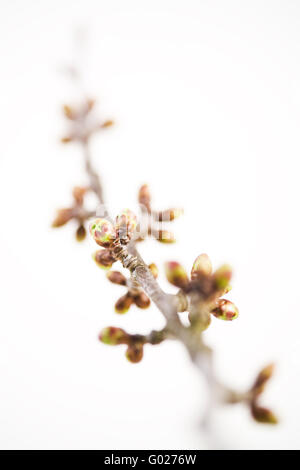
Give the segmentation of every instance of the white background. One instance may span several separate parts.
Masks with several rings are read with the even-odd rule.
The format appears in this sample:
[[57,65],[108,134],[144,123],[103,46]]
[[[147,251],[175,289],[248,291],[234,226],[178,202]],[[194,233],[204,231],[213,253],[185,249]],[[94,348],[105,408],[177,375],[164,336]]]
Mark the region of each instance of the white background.
[[74,58],[72,36],[77,27],[88,31],[87,52],[83,60],[88,92],[99,100],[99,114],[104,118],[116,118],[116,127],[93,139],[93,161],[102,174],[107,199],[116,210],[135,205],[138,185],[149,181],[157,209],[175,205],[185,207],[185,216],[173,226],[179,243],[165,247],[152,240],[140,246],[145,260],[159,264],[161,286],[172,291],[165,281],[162,269],[164,260],[180,260],[189,270],[196,255],[207,251],[215,266],[228,261],[234,268],[233,292],[229,296],[240,308],[240,318],[232,324],[214,320],[205,338],[214,349],[217,374],[228,384],[242,389],[249,386],[258,370],[270,361],[277,362],[276,374],[264,397],[264,403],[276,411],[282,421],[277,428],[253,424],[246,409],[236,406],[215,412],[213,445],[228,448],[299,448],[300,427],[299,262],[300,5],[298,1],[165,1],[66,1],[1,0],[0,7],[0,150],[0,186],[1,208],[0,260],[0,444],[1,448],[208,448],[211,440],[199,433],[199,421],[205,405],[205,386],[179,344],[167,343],[157,347],[146,347],[144,360],[138,366],[127,363],[122,347],[110,348],[98,343],[97,336],[102,326],[119,325],[133,332],[146,332],[164,324],[155,307],[145,312],[134,308],[124,317],[113,314],[113,303],[123,292],[122,287],[110,285],[90,257],[95,248],[91,239],[79,246],[74,240],[72,224],[57,231],[49,229],[56,208],[70,204],[72,185],[85,183],[80,152],[76,145],[61,146],[58,139],[66,131],[59,106],[78,95],[59,70]]

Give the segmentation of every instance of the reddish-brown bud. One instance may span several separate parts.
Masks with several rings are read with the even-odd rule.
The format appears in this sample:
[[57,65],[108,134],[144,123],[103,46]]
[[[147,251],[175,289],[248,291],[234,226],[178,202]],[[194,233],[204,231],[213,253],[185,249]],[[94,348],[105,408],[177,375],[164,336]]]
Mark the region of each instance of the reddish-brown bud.
[[210,259],[207,254],[200,254],[196,259],[193,264],[192,270],[191,273],[191,279],[194,280],[200,277],[207,276],[211,275],[212,271],[212,265]]
[[135,343],[129,345],[127,350],[126,352],[126,356],[129,361],[133,363],[137,363],[141,361],[143,357],[143,344],[141,343]]
[[83,241],[86,237],[86,230],[84,226],[85,225],[79,225],[78,229],[77,227],[76,236],[76,240],[79,242]]
[[113,283],[125,286],[127,281],[126,278],[121,272],[117,271],[109,271],[106,275],[108,280]]
[[237,318],[239,313],[237,308],[233,303],[228,300],[224,299],[219,299],[217,302],[218,306],[211,311],[213,312],[211,312],[216,318],[227,321],[231,321]]
[[267,424],[275,424],[279,423],[277,418],[270,409],[262,407],[257,406],[255,402],[251,407],[251,412],[253,417],[257,422]]
[[145,309],[149,307],[151,302],[149,298],[144,292],[140,292],[140,293],[134,296],[134,301],[137,307],[142,308],[140,309]]
[[103,269],[110,269],[115,261],[115,259],[112,255],[110,250],[109,249],[106,249],[102,250],[97,250],[92,256],[94,260],[99,267]]
[[182,288],[186,287],[189,282],[189,280],[187,274],[185,270],[178,262],[172,261],[170,262],[165,263],[165,270],[167,278],[169,282],[177,287]]
[[90,226],[90,232],[97,244],[103,247],[107,247],[111,246],[111,245],[115,239],[115,230],[113,226],[108,220],[99,218],[94,221]]
[[116,313],[122,314],[126,313],[129,309],[133,302],[133,297],[127,293],[128,294],[126,294],[120,298],[118,300],[115,305],[115,309]]
[[105,344],[110,345],[112,345],[127,344],[129,337],[129,336],[123,329],[115,327],[108,327],[106,328],[105,328],[101,331],[99,336],[99,340]]
[[73,218],[74,212],[73,208],[63,208],[65,209],[60,209],[58,210],[55,218],[52,224],[52,227],[56,228],[64,225],[68,222]]
[[138,200],[140,204],[145,206],[150,211],[151,197],[148,185],[146,184],[144,184],[140,189],[138,195]]
[[270,379],[272,376],[274,372],[274,364],[272,363],[267,366],[260,371],[256,379],[252,388],[253,392],[257,395],[261,394],[266,384]]
[[148,267],[150,270],[152,274],[155,279],[158,277],[158,269],[155,263],[151,263]]

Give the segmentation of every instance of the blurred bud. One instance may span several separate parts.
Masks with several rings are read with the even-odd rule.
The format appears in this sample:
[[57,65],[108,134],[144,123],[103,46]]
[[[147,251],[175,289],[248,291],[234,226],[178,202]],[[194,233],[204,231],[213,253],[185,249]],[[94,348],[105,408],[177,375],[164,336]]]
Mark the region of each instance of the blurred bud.
[[73,108],[72,109],[69,105],[65,105],[63,106],[63,110],[65,117],[66,117],[71,120],[77,119],[76,118],[76,114]]
[[127,344],[129,336],[123,329],[114,327],[109,327],[105,328],[101,331],[99,336],[99,340],[105,344],[110,345],[112,345]]
[[151,303],[150,299],[148,297],[144,292],[140,292],[140,293],[134,296],[134,301],[137,307],[142,308],[140,309],[145,309],[149,307]]
[[107,269],[111,268],[115,260],[111,253],[109,249],[106,249],[102,250],[97,250],[92,256],[97,265],[103,269]]
[[200,254],[196,259],[193,264],[192,270],[191,273],[191,279],[194,280],[198,278],[198,277],[202,277],[203,275],[207,276],[211,275],[212,271],[212,266],[211,261],[207,254]]
[[217,301],[218,306],[210,312],[216,317],[216,318],[227,321],[231,321],[237,318],[239,313],[237,307],[230,301],[225,299],[221,299]]
[[143,357],[143,344],[141,343],[135,343],[133,344],[128,346],[128,348],[126,352],[126,356],[129,361],[133,363],[137,363],[141,361]]
[[110,127],[114,125],[114,121],[112,120],[108,120],[104,122],[101,126],[101,128],[106,128]]
[[232,275],[232,271],[230,266],[228,265],[222,265],[214,274],[214,278],[216,285],[217,288],[221,290],[227,288],[231,279]]
[[158,212],[153,212],[152,215],[154,220],[161,222],[173,221],[174,219],[180,217],[178,216],[182,215],[183,211],[182,209],[171,209],[167,210]]
[[61,138],[61,143],[64,143],[65,144],[70,142],[74,140],[72,136],[65,136]]
[[157,238],[159,242],[164,243],[173,243],[176,241],[173,234],[172,233],[165,230],[159,230],[157,233]]
[[108,220],[99,218],[94,221],[90,226],[90,232],[92,236],[98,245],[105,247],[107,247],[111,245],[115,238],[115,231],[113,226]]
[[82,187],[76,186],[75,188],[74,186],[72,193],[75,200],[78,206],[79,204],[81,207],[84,201],[84,195],[86,194],[87,190],[87,188],[86,187]]
[[178,262],[172,261],[173,262],[169,262],[165,263],[165,270],[167,278],[169,282],[177,287],[182,288],[184,288],[189,282],[189,280],[187,274],[185,270]]
[[148,267],[150,270],[154,278],[157,279],[159,272],[158,274],[158,269],[155,263],[151,263]]
[[128,294],[126,294],[120,298],[118,300],[115,305],[115,309],[116,313],[122,314],[126,313],[129,309],[133,302],[133,300],[132,296],[127,293]]
[[117,271],[109,271],[106,276],[109,281],[113,283],[125,286],[127,281],[126,278],[121,272]]
[[271,424],[275,424],[279,423],[277,418],[270,409],[257,406],[255,402],[251,408],[251,412],[253,417],[256,421],[260,423]]
[[65,209],[61,209],[57,210],[56,216],[52,224],[52,227],[56,228],[64,225],[73,218],[73,216],[74,212],[72,208],[63,208]]
[[76,240],[79,242],[83,241],[85,239],[86,235],[86,230],[84,226],[85,225],[81,225],[77,228],[76,235]]
[[88,99],[86,105],[87,113],[91,111],[94,107],[95,103],[95,100],[93,99]]
[[135,230],[137,225],[137,220],[136,216],[131,210],[127,209],[125,209],[117,216],[115,225],[117,236],[121,239],[131,238],[131,237]]
[[151,197],[148,185],[146,184],[144,184],[140,189],[138,195],[138,199],[139,203],[143,205],[150,211]]
[[252,389],[255,394],[256,395],[261,394],[264,389],[265,384],[269,381],[272,376],[274,372],[275,365],[272,363],[267,366],[260,371],[256,379],[252,388]]

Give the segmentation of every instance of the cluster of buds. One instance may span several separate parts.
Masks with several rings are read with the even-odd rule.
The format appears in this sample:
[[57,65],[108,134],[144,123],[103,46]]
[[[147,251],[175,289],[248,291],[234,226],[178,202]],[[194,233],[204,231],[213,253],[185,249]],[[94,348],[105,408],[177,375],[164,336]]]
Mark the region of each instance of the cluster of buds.
[[166,276],[169,282],[180,289],[180,293],[185,299],[183,311],[189,307],[189,318],[192,325],[196,324],[203,330],[209,326],[211,319],[211,314],[220,320],[231,321],[238,317],[238,309],[231,301],[222,298],[231,288],[229,284],[232,274],[231,268],[227,265],[223,265],[213,273],[211,261],[206,254],[201,254],[196,259],[193,264],[190,278],[182,265],[174,261],[165,263]]
[[98,266],[104,269],[110,269],[117,258],[115,250],[117,240],[122,245],[126,245],[132,237],[135,231],[137,224],[137,219],[134,213],[128,209],[126,209],[117,216],[114,224],[108,220],[103,218],[99,218],[93,221],[90,226],[90,232],[95,242],[104,249],[98,250],[93,254],[93,258]]
[[[152,210],[151,203],[151,196],[148,185],[144,184],[140,189],[138,195],[138,201],[142,208],[143,214],[147,217],[146,224],[146,228],[145,235],[152,236],[157,240],[162,243],[174,243],[175,239],[173,233],[167,230],[164,230],[162,224],[164,222],[170,222],[179,217],[183,213],[182,209],[169,209],[162,211],[156,211]],[[143,240],[143,236],[142,236],[136,240],[139,241]]]
[[[138,283],[131,278],[126,278],[121,272],[117,271],[108,271],[107,276],[108,280],[112,283],[127,287],[127,293],[118,299],[115,305],[115,309],[116,313],[123,314],[127,312],[131,306],[131,305],[135,304],[138,308],[145,309],[150,306],[150,299],[144,292],[141,288]],[[156,265],[154,263],[148,266],[155,278],[156,278],[158,273]]]
[[106,327],[100,332],[99,339],[102,342],[107,345],[126,345],[127,347],[125,355],[128,360],[133,363],[137,363],[142,360],[143,356],[144,345],[147,343],[154,345],[160,344],[166,337],[166,333],[165,330],[159,331],[152,331],[148,336],[138,335],[137,334],[133,335],[129,334],[121,328],[115,327]]
[[63,226],[71,220],[75,220],[78,225],[76,232],[76,239],[79,241],[85,240],[86,234],[85,221],[92,215],[84,207],[84,198],[90,188],[84,187],[80,187],[78,186],[73,188],[72,194],[73,196],[73,203],[70,207],[57,210],[56,216],[52,223],[52,227],[56,227],[55,228]]
[[112,126],[114,121],[108,120],[101,122],[94,118],[91,112],[94,109],[95,101],[90,99],[86,99],[82,104],[78,106],[74,106],[64,105],[63,110],[64,115],[70,122],[71,125],[68,134],[64,136],[61,140],[62,143],[67,143],[76,141],[83,143],[87,142],[90,136],[102,129],[105,129]]
[[260,423],[273,424],[277,424],[277,418],[271,410],[267,408],[260,406],[258,402],[264,390],[266,385],[271,378],[273,374],[274,370],[274,365],[270,364],[261,370],[256,379],[250,391],[250,405],[251,413],[253,417],[256,421]]

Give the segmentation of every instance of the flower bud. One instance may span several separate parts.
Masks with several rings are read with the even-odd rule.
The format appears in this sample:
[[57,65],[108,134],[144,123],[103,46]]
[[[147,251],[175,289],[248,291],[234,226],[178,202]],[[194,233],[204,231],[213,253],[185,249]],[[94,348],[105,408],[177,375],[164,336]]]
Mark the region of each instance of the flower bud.
[[115,305],[115,309],[116,313],[121,314],[122,314],[126,313],[129,309],[133,302],[133,297],[127,293],[128,294],[126,294],[120,298],[118,300]]
[[108,327],[106,328],[105,328],[101,331],[99,336],[99,340],[105,344],[112,345],[127,344],[129,336],[123,329],[115,327]]
[[164,230],[160,230],[154,235],[157,235],[157,240],[162,243],[173,243],[176,241],[173,234],[171,232]]
[[145,309],[149,307],[151,303],[150,299],[148,297],[144,292],[140,292],[140,293],[134,296],[134,301],[137,307],[142,308],[140,309]]
[[63,108],[63,112],[66,118],[72,120],[76,119],[76,113],[73,108],[68,105],[64,105]]
[[214,274],[214,278],[217,289],[221,290],[227,288],[229,284],[230,280],[232,276],[232,271],[230,266],[228,265],[222,265]]
[[176,208],[175,209],[171,209],[163,211],[157,212],[152,212],[152,216],[154,220],[161,222],[165,222],[172,221],[182,215],[183,211],[182,209]]
[[260,394],[261,394],[264,389],[265,385],[270,379],[272,376],[274,372],[274,364],[272,363],[267,366],[260,371],[256,379],[252,388],[252,389],[256,396]]
[[257,406],[255,402],[251,408],[251,412],[253,417],[257,422],[267,424],[275,424],[279,423],[277,418],[270,409]]
[[138,200],[140,204],[145,206],[150,211],[151,197],[148,185],[146,184],[144,184],[140,189],[138,195]]
[[231,321],[237,318],[239,313],[237,307],[230,301],[225,299],[221,299],[217,301],[218,305],[215,309],[213,309],[211,313],[216,317],[216,318],[227,321]]
[[148,267],[150,270],[154,278],[157,279],[158,275],[158,269],[155,263],[151,263]]
[[125,209],[117,216],[115,225],[117,236],[121,239],[131,238],[131,237],[135,230],[137,225],[137,220],[136,216],[131,210],[127,209]]
[[182,288],[184,288],[189,282],[189,280],[187,274],[185,270],[178,262],[172,261],[173,262],[169,262],[165,263],[165,270],[167,278],[169,282],[177,287]]
[[141,361],[143,357],[143,344],[141,343],[136,343],[129,345],[127,350],[126,352],[126,356],[129,361],[133,363],[137,363]]
[[125,286],[127,281],[126,278],[121,272],[117,271],[109,271],[106,276],[109,281],[113,283]]
[[110,250],[106,249],[102,250],[101,248],[101,250],[97,250],[92,256],[94,260],[99,267],[103,269],[110,269],[115,261],[114,257],[112,255]]
[[211,261],[207,254],[200,254],[196,259],[193,264],[193,265],[191,273],[191,279],[195,281],[198,277],[207,276],[211,275],[212,271],[212,266]]
[[78,205],[82,206],[84,201],[84,195],[86,194],[87,190],[87,188],[83,187],[76,186],[75,188],[74,186],[72,193],[75,200],[77,204]]
[[101,128],[106,128],[110,127],[114,125],[114,121],[112,120],[106,120],[101,126]]
[[77,228],[76,235],[76,240],[79,242],[83,241],[85,239],[86,235],[86,230],[84,226],[85,225],[81,225]]
[[60,227],[64,225],[72,219],[73,217],[74,212],[72,208],[65,208],[63,209],[59,209],[57,212],[56,217],[53,222],[51,226],[55,228]]
[[94,221],[90,226],[90,232],[97,244],[103,247],[108,247],[111,245],[115,238],[115,231],[113,226],[108,220],[99,218]]

